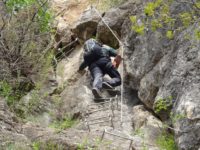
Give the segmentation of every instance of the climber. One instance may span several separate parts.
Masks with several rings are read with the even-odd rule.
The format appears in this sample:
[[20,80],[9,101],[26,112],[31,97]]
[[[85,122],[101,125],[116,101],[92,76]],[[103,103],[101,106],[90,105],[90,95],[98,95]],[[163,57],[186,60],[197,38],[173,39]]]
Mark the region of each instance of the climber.
[[[95,98],[102,98],[101,93],[102,88],[107,89],[114,89],[114,87],[121,85],[121,77],[117,69],[122,59],[120,55],[118,55],[116,50],[106,45],[104,45],[100,43],[93,39],[90,39],[86,41],[84,45],[84,60],[80,66],[78,72],[84,71],[83,70],[87,67],[89,67],[89,70],[92,76],[93,81],[92,86],[92,92]],[[105,81],[103,83],[103,77],[106,73],[107,74],[111,77],[111,80]],[[112,64],[110,56],[111,57],[115,57],[114,61]]]

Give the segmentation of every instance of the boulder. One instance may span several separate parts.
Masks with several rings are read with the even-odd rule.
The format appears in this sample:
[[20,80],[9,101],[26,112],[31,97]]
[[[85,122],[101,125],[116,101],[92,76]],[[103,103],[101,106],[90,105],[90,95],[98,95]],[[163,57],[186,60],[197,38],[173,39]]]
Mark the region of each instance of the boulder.
[[143,105],[133,106],[132,120],[133,124],[134,131],[135,129],[134,135],[142,137],[143,142],[144,142],[143,146],[146,145],[146,147],[151,148],[149,147],[154,147],[154,149],[159,149],[156,144],[157,139],[158,141],[159,136],[161,136],[162,132],[162,126],[163,126],[161,121],[159,120],[152,114],[148,111],[144,107]]
[[84,41],[95,36],[96,35],[97,27],[98,24],[100,20],[100,18],[94,9],[88,8],[88,9],[84,11],[80,18],[77,22],[75,26],[75,27],[72,28],[72,31],[79,39]]
[[[60,47],[64,53],[65,52],[66,52],[71,49],[72,46],[69,44],[72,42],[73,38],[73,34],[70,29],[69,26],[65,20],[61,17],[57,18],[57,21],[58,23],[56,28],[57,30],[55,37],[55,42],[56,42],[54,46],[57,51]],[[59,53],[59,51],[55,52],[58,53]]]
[[178,145],[181,150],[188,150],[199,149],[200,147],[200,104],[199,100],[200,92],[199,94],[200,88],[200,84],[198,83],[193,83],[192,85],[185,87],[184,92],[180,97],[176,105],[175,114],[179,115],[177,116],[183,116],[179,119],[176,119],[175,122],[174,126],[176,130],[175,134],[176,136],[176,140]]

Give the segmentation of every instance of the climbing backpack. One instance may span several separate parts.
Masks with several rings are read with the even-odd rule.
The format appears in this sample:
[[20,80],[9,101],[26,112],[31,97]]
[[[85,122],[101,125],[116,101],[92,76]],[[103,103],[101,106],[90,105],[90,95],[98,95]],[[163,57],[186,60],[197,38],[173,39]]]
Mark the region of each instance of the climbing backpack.
[[102,57],[102,45],[94,39],[91,39],[87,40],[84,44],[84,61],[88,64],[90,64]]

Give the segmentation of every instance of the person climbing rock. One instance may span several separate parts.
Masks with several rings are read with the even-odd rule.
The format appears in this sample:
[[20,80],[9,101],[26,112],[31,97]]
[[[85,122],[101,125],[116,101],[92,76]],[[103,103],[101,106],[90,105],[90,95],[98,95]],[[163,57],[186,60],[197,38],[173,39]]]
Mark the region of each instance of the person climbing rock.
[[[112,89],[117,86],[121,85],[121,78],[120,74],[117,70],[117,68],[122,59],[120,55],[117,54],[117,51],[109,46],[105,45],[102,44],[93,39],[90,39],[86,41],[84,45],[84,53],[83,58],[84,56],[84,60],[81,64],[78,71],[79,72],[83,71],[86,67],[89,67],[89,70],[91,74],[93,83],[92,84],[92,92],[95,98],[102,98],[101,92],[102,88],[107,89]],[[111,80],[105,81],[103,81],[103,77],[106,73],[107,74],[111,77]],[[114,63],[111,62],[111,57],[115,57]]]

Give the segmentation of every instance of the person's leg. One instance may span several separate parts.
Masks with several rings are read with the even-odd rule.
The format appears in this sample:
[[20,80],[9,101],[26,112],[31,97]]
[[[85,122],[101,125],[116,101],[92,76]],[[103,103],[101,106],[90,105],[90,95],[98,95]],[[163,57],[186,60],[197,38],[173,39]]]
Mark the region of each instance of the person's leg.
[[101,70],[98,66],[96,66],[90,70],[93,80],[92,87],[95,88],[102,89],[102,79],[103,81],[102,77],[103,79],[103,74]]
[[93,67],[90,71],[93,79],[92,88],[92,92],[95,98],[101,98],[101,94],[100,90],[102,89],[103,72],[101,70],[98,66]]
[[119,72],[118,72],[113,66],[109,67],[105,69],[107,75],[108,74],[112,79],[105,82],[107,83],[113,87],[115,87],[121,85],[121,77]]

